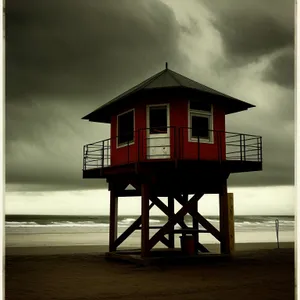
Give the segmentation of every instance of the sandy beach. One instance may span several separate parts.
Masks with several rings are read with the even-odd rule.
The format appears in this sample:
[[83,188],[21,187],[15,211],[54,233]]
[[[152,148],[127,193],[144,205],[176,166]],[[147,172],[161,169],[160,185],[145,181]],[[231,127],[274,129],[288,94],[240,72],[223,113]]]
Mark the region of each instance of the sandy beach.
[[[294,281],[294,256],[293,243],[282,243],[280,249],[276,249],[274,243],[236,244],[236,257],[231,261],[201,263],[193,265],[170,265],[146,267],[139,267],[130,264],[105,261],[103,253],[107,247],[86,246],[70,247],[10,247],[6,249],[5,282],[5,298],[14,300],[25,299],[87,299],[91,300],[102,299],[202,299],[256,299],[294,299],[295,286]],[[217,245],[207,245],[212,249]]]

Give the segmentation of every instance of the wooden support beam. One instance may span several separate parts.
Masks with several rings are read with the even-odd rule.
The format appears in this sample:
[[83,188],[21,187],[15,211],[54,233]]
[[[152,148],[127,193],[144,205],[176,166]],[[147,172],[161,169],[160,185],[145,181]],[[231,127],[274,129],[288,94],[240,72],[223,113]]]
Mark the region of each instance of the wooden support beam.
[[[169,209],[168,218],[169,220],[173,218],[174,216],[174,198],[173,196],[169,196],[168,199],[168,211]],[[173,226],[169,233],[169,243],[170,247],[168,248],[175,248],[175,241],[174,230],[174,226]]]
[[[120,197],[140,197],[141,195],[140,189],[136,190],[118,190],[117,192],[117,196]],[[167,197],[169,196],[169,192],[167,191],[162,191],[164,192],[159,191],[159,196],[162,197]],[[216,191],[209,193],[210,192],[206,192],[206,194],[215,194],[219,192],[217,191]],[[193,194],[193,192],[190,193]]]
[[229,212],[228,210],[229,216],[229,225],[230,243],[230,253],[233,254],[235,250],[235,233],[234,216],[234,198],[233,193],[228,193],[228,202]]
[[168,206],[163,203],[159,198],[153,195],[150,195],[150,199],[152,202],[153,203],[163,212],[164,212],[167,217],[169,213]]
[[168,248],[173,248],[175,247],[171,247],[171,243],[170,240],[169,240],[165,237],[163,236],[160,241],[161,242]]
[[141,192],[137,190],[121,190],[117,192],[117,195],[120,197],[137,197],[141,196]]
[[226,216],[226,211],[228,211],[228,210],[227,187],[225,181],[221,184],[221,189],[219,195],[219,218],[221,239],[220,242],[221,253],[224,254],[228,254],[229,252],[229,245],[226,236],[228,233],[229,228],[228,227],[228,216]]
[[[199,242],[199,236],[197,233],[197,237],[194,236],[195,239],[196,237],[196,243],[195,243],[197,248],[200,252],[207,253],[209,252],[209,250]],[[178,195],[176,199],[181,205],[183,205],[188,202],[188,195],[189,194],[185,193],[181,195]],[[185,222],[183,216],[183,220],[181,226],[184,229],[188,228],[188,227]],[[194,229],[194,224],[195,218],[193,218],[193,227]],[[179,196],[181,202],[178,201]],[[198,204],[197,202],[196,205],[198,207]],[[198,228],[198,223],[197,225],[197,230]],[[198,208],[197,207],[197,212],[198,210]],[[198,222],[197,219],[196,221]]]
[[141,187],[141,201],[142,213],[141,218],[142,216],[141,225],[142,225],[141,232],[141,257],[145,257],[149,256],[150,252],[149,241],[149,185],[145,183],[143,183]]
[[197,244],[197,249],[201,252],[205,253],[209,253],[209,250],[199,242]]
[[170,231],[174,225],[180,221],[193,206],[195,202],[197,203],[199,199],[203,196],[203,193],[196,193],[190,200],[190,201],[185,204],[165,225],[152,237],[149,244],[149,248],[152,249],[164,235]]
[[[135,230],[139,229],[140,226],[142,222],[142,217],[140,216],[116,239],[115,243],[115,247],[117,247],[127,239]],[[154,203],[151,203],[150,207],[149,205],[149,211],[154,205]]]
[[[206,229],[208,231],[219,241],[221,240],[221,235],[219,231],[209,222],[198,212],[194,212],[193,210],[188,210],[189,214],[199,222],[202,227]],[[175,199],[182,205],[185,205],[185,203],[181,195],[175,195]]]
[[[117,239],[116,244],[118,246],[123,242],[136,230],[142,228],[139,228],[141,224],[141,217],[139,217],[127,230],[123,232],[121,236]],[[153,195],[150,195],[150,198],[151,202],[150,209],[155,205],[163,212],[168,216],[169,216],[169,208],[157,197]],[[174,248],[175,246],[175,236],[174,239],[174,245],[172,239],[167,239],[163,236],[160,241],[164,244],[169,248]],[[208,249],[198,242],[197,246],[199,251],[206,253],[209,252]],[[183,219],[178,221],[178,224],[184,229],[189,228],[183,220],[185,218],[181,218]],[[138,188],[138,186],[134,183],[130,183],[136,188]],[[186,202],[187,200],[187,194],[186,196]],[[174,201],[174,196],[173,199]]]
[[[227,180],[223,180],[222,187],[219,196],[220,219],[221,247],[221,253],[224,254],[232,254],[233,252],[233,247],[234,243],[230,226],[230,222],[231,222],[230,218],[232,218],[231,214],[233,214],[233,207],[230,207],[227,190]],[[232,200],[231,205],[232,206],[233,202]]]
[[115,241],[117,237],[118,221],[118,198],[115,194],[114,190],[112,189],[110,192],[110,215],[109,234],[109,252],[116,251]]
[[[193,235],[195,243],[195,248],[196,246],[195,253],[197,253],[198,249],[197,244],[198,246],[199,240],[199,232],[195,232]],[[196,218],[192,216],[193,220],[192,225],[193,223],[193,229],[198,230],[199,228],[199,223]],[[193,207],[192,208],[192,212],[193,210],[195,214],[198,213],[198,203],[195,203]]]
[[[151,203],[154,204],[159,208],[168,216],[169,212],[168,208],[158,197],[154,197],[152,194],[149,199],[153,202]],[[198,242],[197,246],[199,251],[206,253],[208,253],[209,252],[207,248],[202,245],[202,244]],[[177,222],[181,227],[183,229],[189,228],[188,227],[184,220],[184,216]],[[185,204],[188,200],[188,194],[184,195],[185,199]],[[174,213],[173,216],[174,218]],[[175,240],[174,243],[175,245]],[[173,198],[174,200],[174,197]],[[174,229],[174,226],[173,227]]]
[[128,183],[120,180],[116,180],[112,181],[107,181],[108,183],[108,190],[110,191],[114,191],[116,195],[119,192],[117,191],[123,190],[127,187]]
[[130,180],[130,182],[129,182],[137,191],[141,192],[141,184],[136,180]]
[[[141,229],[141,225],[142,217],[140,216],[116,239],[114,243],[114,247],[115,249],[121,244],[136,230]],[[168,239],[167,240],[164,236],[161,240],[162,243],[168,247],[170,246]],[[154,203],[151,203],[149,207],[149,209],[150,211],[153,206],[154,208]],[[161,228],[161,227],[162,226],[158,227]],[[153,227],[155,227],[154,225]]]
[[[169,211],[168,206],[163,203],[159,198],[153,195],[152,196],[151,194],[150,199],[152,202],[153,203],[163,212],[164,212],[166,216],[169,216]],[[183,222],[185,221],[180,220],[178,223],[182,228],[187,228],[188,226]]]
[[[182,201],[183,203],[187,203],[188,201],[188,193],[183,193],[181,197],[182,197]],[[182,220],[184,223],[185,221],[184,216]]]

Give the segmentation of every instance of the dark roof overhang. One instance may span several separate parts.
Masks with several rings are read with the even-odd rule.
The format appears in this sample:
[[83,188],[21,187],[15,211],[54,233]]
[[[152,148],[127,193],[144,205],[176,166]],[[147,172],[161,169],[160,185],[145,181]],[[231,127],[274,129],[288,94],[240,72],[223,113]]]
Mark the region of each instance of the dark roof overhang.
[[200,99],[201,96],[205,95],[206,100],[211,102],[213,104],[217,104],[223,107],[225,114],[230,114],[246,110],[255,106],[251,104],[232,97],[219,92],[192,80],[183,76],[182,75],[168,69],[165,69],[136,86],[113,99],[95,110],[82,118],[94,122],[111,123],[111,116],[123,107],[127,107],[131,104],[134,105],[137,100],[141,101],[141,95],[145,100],[148,96],[152,96],[156,93],[160,95],[169,96],[174,94],[188,99],[192,98],[195,100]]

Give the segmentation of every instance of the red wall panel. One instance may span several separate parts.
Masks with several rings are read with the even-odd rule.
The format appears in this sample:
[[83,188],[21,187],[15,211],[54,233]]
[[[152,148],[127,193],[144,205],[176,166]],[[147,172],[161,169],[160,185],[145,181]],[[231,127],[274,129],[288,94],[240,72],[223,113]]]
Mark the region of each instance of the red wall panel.
[[[135,111],[134,116],[135,120],[135,129],[134,144],[119,148],[116,147],[117,125],[117,116],[112,116],[111,127],[111,165],[116,165],[125,164],[129,162],[135,162],[145,160],[147,152],[147,133],[146,129],[147,125],[146,120],[146,106],[152,104],[158,104],[169,103],[170,107],[170,132],[171,158],[178,157],[181,159],[198,159],[198,155],[201,160],[218,160],[221,154],[224,160],[225,158],[225,114],[223,110],[215,105],[213,108],[213,119],[214,139],[214,144],[202,143],[198,146],[198,142],[190,142],[188,139],[188,113],[188,100],[180,99],[173,99],[170,101],[164,101],[164,99],[154,98],[156,99],[141,102],[135,105]],[[133,107],[128,107],[122,111],[130,110]]]
[[198,142],[190,142],[188,132],[190,124],[188,124],[188,104],[186,104],[185,113],[184,115],[185,117],[184,123],[186,124],[184,128],[181,129],[179,146],[182,159],[198,159],[198,157],[202,160],[218,160],[220,155],[225,159],[225,133],[224,135],[225,127],[225,113],[219,107],[215,106],[213,108],[213,143],[201,143],[198,146]]

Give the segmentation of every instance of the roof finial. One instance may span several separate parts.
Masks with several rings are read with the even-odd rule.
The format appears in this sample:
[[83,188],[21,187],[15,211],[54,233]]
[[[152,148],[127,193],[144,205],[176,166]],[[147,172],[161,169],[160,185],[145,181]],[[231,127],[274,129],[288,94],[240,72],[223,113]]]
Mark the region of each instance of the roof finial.
[[166,69],[168,69],[168,62],[166,62],[165,65]]

